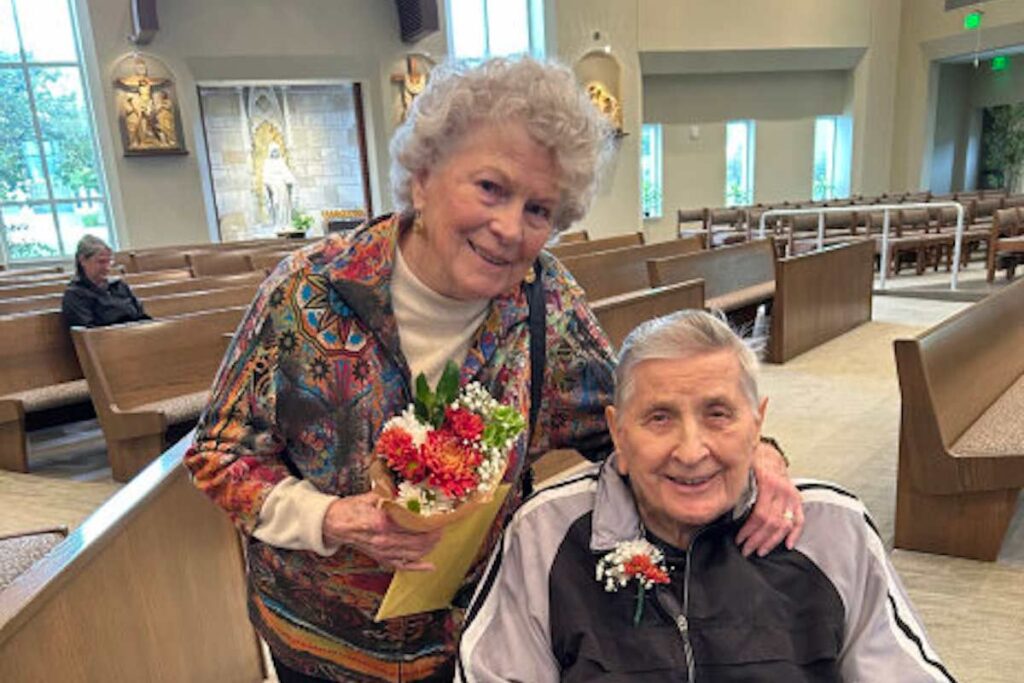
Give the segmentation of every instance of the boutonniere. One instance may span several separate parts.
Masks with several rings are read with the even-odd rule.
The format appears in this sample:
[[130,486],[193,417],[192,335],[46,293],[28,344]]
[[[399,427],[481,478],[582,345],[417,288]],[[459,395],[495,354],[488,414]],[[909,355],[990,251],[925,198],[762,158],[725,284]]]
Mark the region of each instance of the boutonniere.
[[625,588],[631,581],[635,581],[637,587],[636,606],[633,619],[634,625],[639,625],[642,616],[646,591],[657,584],[666,584],[670,582],[668,571],[664,563],[664,556],[661,550],[645,539],[637,539],[618,543],[613,550],[602,557],[597,563],[596,572],[596,581],[603,582],[606,592],[616,592],[621,588]]

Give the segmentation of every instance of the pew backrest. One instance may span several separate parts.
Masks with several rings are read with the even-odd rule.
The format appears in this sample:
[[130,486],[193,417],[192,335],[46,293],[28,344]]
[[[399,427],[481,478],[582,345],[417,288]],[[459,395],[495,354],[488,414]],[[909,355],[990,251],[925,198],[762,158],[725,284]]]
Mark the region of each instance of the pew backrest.
[[147,314],[158,319],[201,311],[229,308],[248,305],[252,300],[256,291],[256,284],[203,291],[162,295],[150,297],[144,300],[143,305]]
[[667,286],[625,293],[592,302],[591,308],[615,348],[619,347],[627,335],[638,325],[648,320],[685,309],[704,309],[703,280],[693,280]]
[[129,272],[137,273],[173,269],[183,269],[189,267],[184,253],[175,248],[170,249],[163,249],[133,252],[129,254]]
[[192,279],[194,275],[186,268],[182,269],[174,269],[160,270],[138,273],[127,273],[123,275],[123,279],[133,288],[137,285],[181,281]]
[[75,355],[70,336],[59,311],[0,317],[0,365],[4,368],[0,374],[0,395],[82,379],[82,371]]
[[702,249],[703,241],[700,236],[691,236],[653,244],[611,250],[563,259],[563,263],[587,294],[587,298],[592,301],[627,292],[650,288],[645,262],[649,259],[697,252]]
[[168,318],[163,320],[89,329],[73,328],[72,334],[78,355],[82,362],[98,413],[108,405],[124,411],[149,403],[209,389],[224,352],[223,333],[234,331],[242,319],[245,307],[235,307]]
[[643,234],[639,232],[634,232],[609,237],[566,244],[560,242],[549,247],[549,251],[559,259],[610,250],[645,244]]
[[217,250],[215,251],[204,251],[186,252],[185,256],[194,277],[234,274],[248,272],[253,270],[250,258],[251,250]]
[[703,252],[676,256],[649,259],[646,265],[650,286],[662,286],[694,279],[703,279],[705,299],[710,299],[753,286],[774,281],[775,250],[771,239],[759,239],[740,244]]

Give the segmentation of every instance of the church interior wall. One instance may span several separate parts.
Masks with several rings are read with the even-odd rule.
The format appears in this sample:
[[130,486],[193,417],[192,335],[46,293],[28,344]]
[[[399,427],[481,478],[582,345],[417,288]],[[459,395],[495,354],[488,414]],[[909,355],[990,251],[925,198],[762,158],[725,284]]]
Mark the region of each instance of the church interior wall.
[[[842,112],[853,119],[852,191],[867,194],[926,186],[931,180],[939,75],[934,60],[962,53],[969,37],[962,29],[960,12],[944,12],[938,0],[767,0],[732,0],[546,0],[545,7],[548,54],[572,64],[592,50],[607,50],[622,65],[621,98],[625,136],[617,140],[614,161],[584,226],[596,237],[645,228],[654,237],[671,235],[669,222],[640,219],[639,145],[642,122],[658,120],[659,99],[669,100],[675,119],[664,119],[665,214],[680,206],[722,204],[724,120],[745,117],[765,122],[758,137],[756,189],[758,202],[805,195],[811,168],[798,160],[813,144],[813,116]],[[290,6],[241,0],[181,0],[160,5],[160,31],[143,51],[164,61],[176,76],[188,156],[131,158],[122,156],[111,98],[110,70],[115,61],[131,52],[128,4],[120,0],[76,0],[95,103],[113,210],[122,246],[141,247],[216,239],[196,85],[220,81],[320,79],[359,81],[364,87],[373,208],[376,214],[390,209],[387,143],[396,123],[393,75],[407,52],[426,52],[439,59],[446,51],[444,28],[414,46],[400,43],[394,2],[355,0],[309,0]],[[984,2],[986,46],[1018,44],[1024,34],[1024,5],[1017,0]],[[1021,91],[1020,69],[971,87],[971,101],[978,106]],[[704,59],[711,72],[645,73],[645,60],[653,55],[691,65]],[[969,115],[964,150],[975,144],[977,122]],[[657,92],[661,81],[681,88],[675,96]],[[965,157],[958,175],[969,184],[971,160]],[[762,72],[752,76],[736,66],[753,63]],[[691,139],[692,125],[700,125],[699,138]],[[734,112],[722,106],[730,99]]]
[[396,124],[391,77],[406,52],[425,51],[436,55],[446,50],[443,30],[414,45],[403,45],[399,40],[395,3],[358,0],[309,0],[290,6],[245,0],[180,0],[159,5],[160,28],[151,44],[141,50],[164,61],[175,75],[188,152],[187,156],[124,158],[118,142],[117,123],[111,100],[110,67],[134,48],[125,37],[130,31],[129,3],[119,0],[78,0],[78,12],[83,29],[83,43],[98,119],[109,127],[98,136],[105,152],[108,183],[119,188],[112,200],[121,246],[140,247],[208,241],[217,235],[206,171],[205,153],[196,84],[228,80],[349,80],[363,83],[374,211],[389,210],[391,203],[388,183],[387,142]]

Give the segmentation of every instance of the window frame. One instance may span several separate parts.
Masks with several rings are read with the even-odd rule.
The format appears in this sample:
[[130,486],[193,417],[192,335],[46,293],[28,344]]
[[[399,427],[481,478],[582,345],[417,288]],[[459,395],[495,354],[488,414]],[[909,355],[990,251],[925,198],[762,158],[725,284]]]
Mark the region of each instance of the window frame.
[[[663,168],[663,125],[659,123],[643,123],[641,131],[641,162],[640,167],[641,189],[641,214],[644,219],[661,219],[664,215],[663,209],[664,197]],[[648,162],[650,166],[650,182],[656,194],[649,205],[646,195],[645,187],[648,180],[645,166]],[[644,154],[644,147],[649,136],[650,152],[649,156]]]
[[[26,58],[25,43],[15,0],[10,3],[14,31],[18,44],[18,60],[8,62],[0,61],[0,69],[20,72],[25,88],[25,95],[32,121],[33,134],[38,151],[38,158],[46,188],[47,199],[26,199],[18,201],[10,201],[0,198],[0,263],[41,263],[65,260],[74,256],[74,246],[65,244],[58,207],[63,204],[76,204],[86,201],[101,204],[107,235],[107,243],[116,251],[118,240],[104,168],[82,46],[79,20],[73,0],[64,0],[71,27],[76,61],[31,61]],[[32,77],[32,70],[75,68],[82,97],[82,114],[86,122],[93,155],[93,162],[98,188],[96,195],[78,196],[56,196],[49,157],[54,145],[43,133]],[[7,226],[1,210],[10,207],[48,206],[53,223],[58,251],[56,256],[16,259],[12,258]]]
[[[545,57],[544,4],[543,0],[518,0],[525,6],[526,18],[523,28],[526,32],[528,47],[526,53],[514,53],[492,54],[491,49],[491,37],[488,24],[488,5],[492,0],[465,0],[479,4],[482,21],[483,49],[483,55],[469,54],[460,54],[457,49],[458,42],[455,33],[455,23],[452,16],[452,2],[445,2],[446,28],[446,36],[450,55],[456,59],[475,60],[482,60],[495,56],[510,56],[520,54],[527,54],[534,57],[541,58]],[[506,3],[511,0],[499,0]]]
[[[756,137],[756,121],[752,119],[734,119],[726,122],[725,148],[725,176],[724,203],[726,207],[748,206],[753,204],[756,190],[755,185],[756,168],[755,161]],[[746,181],[742,188],[743,192],[742,196],[730,192],[729,164],[730,160],[729,149],[729,131],[731,126],[743,125],[745,129],[745,152],[743,176]]]

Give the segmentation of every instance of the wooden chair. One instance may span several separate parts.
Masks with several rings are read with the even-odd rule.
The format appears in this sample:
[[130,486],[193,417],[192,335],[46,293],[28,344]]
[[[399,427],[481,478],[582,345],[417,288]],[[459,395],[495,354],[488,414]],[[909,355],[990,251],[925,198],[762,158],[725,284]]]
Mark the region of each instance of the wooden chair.
[[586,292],[588,299],[592,301],[632,291],[643,290],[650,288],[646,268],[646,259],[697,252],[703,248],[702,238],[694,236],[658,243],[611,250],[563,259],[563,263]]
[[1014,275],[1018,254],[1024,254],[1024,208],[1016,207],[1009,209],[1001,209],[996,212],[990,231],[990,238],[987,259],[987,281],[991,283],[994,279],[1000,256],[1004,255],[1007,279],[1011,279]]
[[748,242],[692,254],[648,259],[646,266],[650,286],[658,287],[696,279],[704,280],[705,305],[709,308],[737,314],[745,319],[744,314],[762,304],[771,302],[775,288],[775,251],[771,239],[759,239]]
[[615,348],[619,347],[625,338],[636,326],[645,321],[685,309],[704,309],[703,281],[698,279],[666,286],[626,293],[594,301],[590,306]]
[[1024,481],[1024,383],[1024,283],[1020,280],[912,339],[896,340],[895,351],[902,403],[901,413],[895,544],[899,548],[991,561],[997,557]]
[[871,319],[874,246],[870,241],[858,240],[848,244],[828,247],[821,251],[775,260],[775,284],[767,358],[772,363],[783,363],[800,354],[846,332]]
[[216,681],[220,683],[261,683],[266,677],[259,642],[247,616],[243,554],[238,534],[226,515],[192,485],[181,459],[191,439],[185,438],[160,457],[143,475],[122,488],[83,524],[0,593],[0,680],[10,682],[58,681],[80,683],[91,681]]
[[169,427],[187,425],[196,419],[207,402],[208,392],[226,348],[222,336],[239,324],[245,309],[240,307],[198,313],[158,321],[89,329],[74,328],[71,335],[89,386],[90,394],[106,440],[113,476],[116,481],[127,481],[163,450],[165,436]]
[[4,367],[0,375],[0,469],[23,472],[28,472],[28,453],[26,437],[26,416],[60,410],[79,405],[88,405],[89,391],[66,328],[59,312],[50,312],[0,318],[0,366]]
[[615,236],[567,244],[557,243],[547,249],[560,260],[570,257],[645,244],[643,233],[635,232]]

